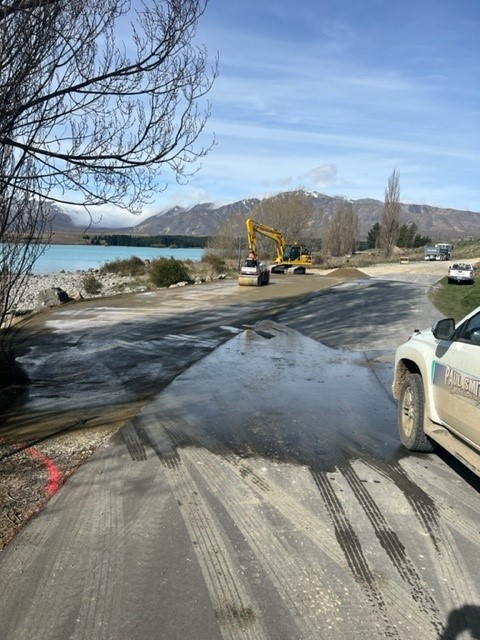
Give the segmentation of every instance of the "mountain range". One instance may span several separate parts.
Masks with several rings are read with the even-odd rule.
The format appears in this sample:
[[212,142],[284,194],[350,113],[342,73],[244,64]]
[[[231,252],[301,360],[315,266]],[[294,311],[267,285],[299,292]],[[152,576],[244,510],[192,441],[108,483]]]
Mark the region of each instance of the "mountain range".
[[[120,233],[136,235],[163,235],[214,236],[222,224],[233,215],[245,219],[250,216],[261,200],[255,197],[220,206],[210,203],[197,204],[189,208],[177,206],[158,213],[131,227],[111,229],[91,227],[88,233]],[[451,241],[469,237],[476,238],[480,237],[480,212],[443,208],[426,205],[401,203],[400,224],[417,224],[419,234],[427,235],[433,240]],[[328,196],[311,191],[298,192],[307,200],[312,212],[310,228],[320,228],[333,216],[337,206],[345,198]],[[384,202],[373,199],[350,200],[354,212],[358,215],[361,235],[364,239],[373,225],[381,220]],[[78,230],[74,223],[74,217],[66,209],[53,215],[53,231]]]

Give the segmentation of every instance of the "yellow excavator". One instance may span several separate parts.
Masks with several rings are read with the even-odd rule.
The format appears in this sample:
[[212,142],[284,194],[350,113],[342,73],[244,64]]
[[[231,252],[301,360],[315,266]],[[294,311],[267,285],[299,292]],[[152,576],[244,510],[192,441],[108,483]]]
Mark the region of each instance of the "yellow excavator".
[[274,240],[276,248],[276,256],[274,260],[274,264],[270,269],[270,273],[283,273],[288,272],[296,274],[305,274],[307,266],[311,264],[312,260],[310,252],[302,246],[297,243],[289,244],[283,234],[276,229],[248,218],[246,222],[249,253],[249,257],[240,271],[239,278],[239,284],[243,285],[268,284],[268,279],[259,271],[251,275],[246,272],[252,270],[246,265],[255,263],[259,265],[257,255],[257,234],[261,234]]
[[[276,229],[248,218],[246,221],[249,255],[240,270],[238,281],[240,285],[257,286],[268,284],[270,273],[283,273],[288,272],[296,274],[305,274],[307,267],[312,261],[310,252],[298,243],[289,244],[283,234]],[[261,234],[274,240],[276,248],[276,256],[270,269],[263,263],[258,260],[257,251],[257,234]]]

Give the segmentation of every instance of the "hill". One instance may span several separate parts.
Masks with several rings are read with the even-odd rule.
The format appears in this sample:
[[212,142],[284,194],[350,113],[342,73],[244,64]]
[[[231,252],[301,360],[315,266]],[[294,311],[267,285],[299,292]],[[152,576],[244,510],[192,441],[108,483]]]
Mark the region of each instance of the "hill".
[[[215,235],[220,225],[233,215],[243,218],[247,218],[261,201],[254,197],[229,204],[220,206],[210,203],[203,203],[187,208],[176,206],[166,211],[159,212],[146,220],[134,226],[118,229],[98,229],[91,227],[88,233],[124,233],[138,235],[167,235],[210,236]],[[402,203],[401,208],[401,224],[416,224],[420,234],[429,236],[434,240],[453,241],[464,238],[480,238],[480,212],[435,207],[428,205]],[[341,198],[328,196],[316,192],[302,191],[312,210],[311,228],[320,230],[323,224],[332,217]],[[360,221],[361,236],[364,237],[376,222],[381,222],[383,201],[371,199],[349,200]],[[59,231],[66,231],[65,210],[60,220],[62,227]],[[77,230],[70,217],[71,231]],[[52,222],[56,231],[56,214]]]

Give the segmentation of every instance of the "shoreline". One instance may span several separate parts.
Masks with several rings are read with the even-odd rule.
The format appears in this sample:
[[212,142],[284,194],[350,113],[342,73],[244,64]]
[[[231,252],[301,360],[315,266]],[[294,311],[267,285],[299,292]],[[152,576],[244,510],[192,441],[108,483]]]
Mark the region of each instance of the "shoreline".
[[[58,287],[66,293],[71,300],[92,299],[129,293],[143,292],[155,288],[145,277],[123,276],[111,273],[101,273],[99,269],[91,268],[85,270],[67,271],[45,274],[30,274],[21,293],[14,292],[15,303],[12,308],[13,316],[22,316],[45,308],[45,305],[39,304],[38,297],[42,291]],[[397,263],[382,263],[358,268],[364,274],[371,277],[391,276],[400,273],[404,275],[411,274],[437,275],[439,279],[446,274],[450,262],[420,262],[401,265]],[[197,284],[227,277],[223,275],[214,275],[210,272],[200,269],[199,273],[192,273],[192,278]],[[102,285],[100,293],[96,294],[90,294],[85,291],[84,279],[89,276],[94,276]],[[311,272],[321,275],[329,275],[335,268],[327,269],[313,268]],[[469,259],[470,262],[480,264],[480,258]]]
[[[30,274],[21,289],[14,290],[13,297],[12,316],[23,316],[31,312],[38,311],[45,307],[39,300],[39,295],[44,291],[58,288],[65,292],[71,300],[93,299],[126,293],[146,291],[149,287],[149,283],[145,280],[144,282],[131,276],[123,276],[109,273],[103,274],[98,270],[91,269],[47,274]],[[84,284],[85,277],[94,276],[101,284],[101,292],[97,294],[91,294],[86,292]]]

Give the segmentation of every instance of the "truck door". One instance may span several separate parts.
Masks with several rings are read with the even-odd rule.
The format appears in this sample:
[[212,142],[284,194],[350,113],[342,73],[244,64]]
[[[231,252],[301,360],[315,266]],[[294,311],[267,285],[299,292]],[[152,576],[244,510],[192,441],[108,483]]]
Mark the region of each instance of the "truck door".
[[438,416],[455,431],[460,435],[480,447],[480,313],[477,313],[459,326],[452,341],[440,341],[438,346],[432,373],[434,398]]

